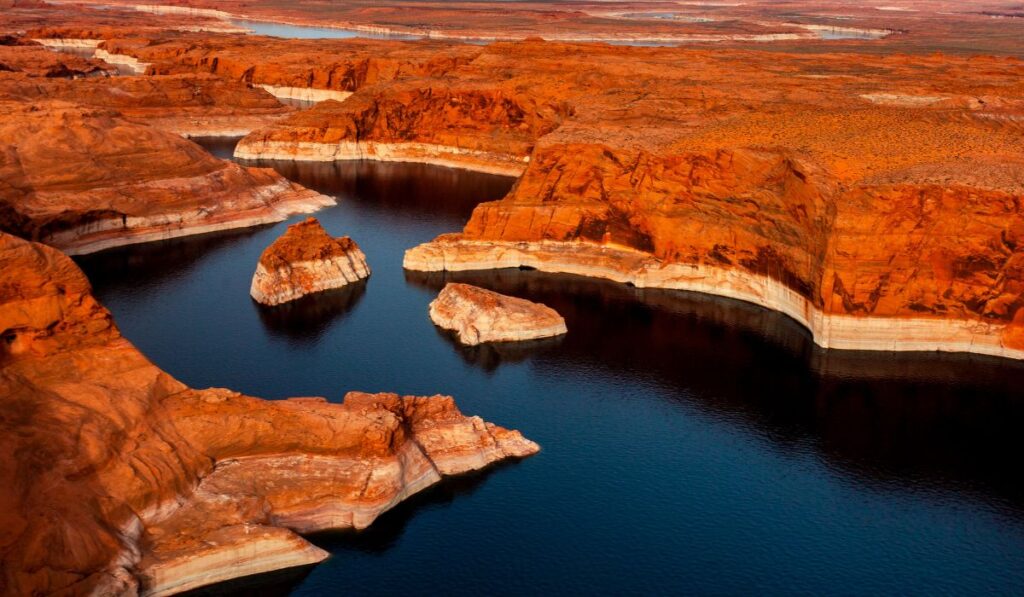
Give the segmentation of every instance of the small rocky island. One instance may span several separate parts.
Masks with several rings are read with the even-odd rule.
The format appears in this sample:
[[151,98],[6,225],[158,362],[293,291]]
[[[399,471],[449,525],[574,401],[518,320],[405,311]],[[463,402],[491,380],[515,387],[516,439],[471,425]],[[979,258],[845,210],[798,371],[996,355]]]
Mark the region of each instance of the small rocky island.
[[364,254],[355,242],[348,237],[331,237],[315,218],[308,218],[303,222],[289,226],[286,232],[262,253],[253,277],[250,293],[253,299],[264,305],[277,305],[314,293],[341,287],[368,277],[371,273]]
[[462,344],[471,346],[491,342],[522,341],[557,336],[567,333],[565,321],[556,311],[545,305],[460,283],[448,283],[430,305],[430,318],[438,327],[454,331]]

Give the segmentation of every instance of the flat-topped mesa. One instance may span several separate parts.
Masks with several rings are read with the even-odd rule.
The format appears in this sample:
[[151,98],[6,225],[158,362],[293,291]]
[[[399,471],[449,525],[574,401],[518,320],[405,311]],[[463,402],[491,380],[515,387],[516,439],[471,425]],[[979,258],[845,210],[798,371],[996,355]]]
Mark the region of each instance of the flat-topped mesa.
[[425,163],[504,175],[518,175],[525,169],[536,139],[554,129],[571,109],[559,99],[539,101],[530,90],[498,82],[464,85],[432,80],[397,81],[388,86],[375,86],[358,91],[343,103],[325,102],[297,113],[247,136],[236,146],[235,157],[243,159],[278,159],[308,161],[367,160]]
[[0,233],[0,411],[19,415],[0,418],[0,529],[0,586],[8,594],[168,595],[239,577],[319,562],[328,555],[297,534],[329,529],[361,529],[401,501],[447,476],[473,471],[502,460],[530,456],[540,448],[518,433],[461,413],[449,396],[418,397],[350,392],[340,404],[313,397],[266,401],[223,389],[192,390],[153,365],[120,334],[107,311],[91,295],[88,280],[70,258],[55,249]]
[[300,223],[292,225],[262,253],[252,280],[250,293],[253,299],[264,305],[276,305],[297,299],[305,295],[341,287],[368,277],[371,272],[363,253],[355,242],[348,237],[331,237],[316,219],[311,217]]
[[114,112],[51,101],[17,102],[0,100],[0,230],[46,243],[72,254],[83,254],[117,246],[282,221],[295,214],[306,213],[334,204],[335,200],[291,182],[270,169],[250,168],[215,158],[194,143],[158,128],[133,124]]
[[471,346],[485,343],[523,341],[557,336],[567,333],[565,321],[556,311],[545,305],[461,283],[448,283],[430,305],[429,310],[431,319],[437,326],[454,332],[462,344]]

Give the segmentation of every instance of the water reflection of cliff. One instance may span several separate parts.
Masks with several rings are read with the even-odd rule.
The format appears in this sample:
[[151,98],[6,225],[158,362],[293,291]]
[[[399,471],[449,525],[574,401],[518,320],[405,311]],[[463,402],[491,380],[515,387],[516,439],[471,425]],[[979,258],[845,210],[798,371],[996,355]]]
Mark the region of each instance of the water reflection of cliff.
[[275,306],[265,306],[252,302],[253,306],[258,312],[260,320],[266,330],[273,335],[286,338],[299,344],[315,344],[319,337],[337,320],[349,314],[359,302],[366,292],[367,280],[362,279],[342,287],[309,295]]
[[120,247],[74,258],[76,262],[88,276],[93,286],[103,294],[121,289],[138,289],[184,275],[215,255],[240,241],[259,233],[264,226],[244,229],[235,229]]
[[563,336],[512,342],[493,342],[469,346],[461,344],[453,331],[435,328],[439,336],[445,339],[466,363],[477,366],[489,373],[495,371],[501,364],[522,362],[542,352],[556,348],[561,344]]
[[476,173],[468,177],[464,171],[422,164],[364,161],[306,162],[271,160],[263,160],[256,162],[242,161],[247,165],[271,167],[287,178],[319,192],[337,197],[345,201],[358,201],[361,208],[409,216],[419,215],[432,222],[444,221],[450,223],[452,230],[461,229],[476,205],[483,201],[500,199],[508,192],[514,181],[511,177]]
[[874,482],[925,482],[961,490],[982,491],[1010,501],[1015,507],[1024,508],[1024,483],[1016,473],[1018,455],[1024,453],[1024,394],[1024,363],[962,354],[829,351],[817,347],[803,328],[785,316],[745,303],[693,293],[633,288],[604,281],[530,271],[502,270],[437,274],[406,273],[408,282],[438,290],[448,281],[464,282],[547,304],[565,316],[569,330],[558,349],[533,355],[534,367],[554,376],[572,367],[606,368],[635,373],[665,385],[671,395],[722,415],[742,417],[782,448],[811,440],[832,465]]

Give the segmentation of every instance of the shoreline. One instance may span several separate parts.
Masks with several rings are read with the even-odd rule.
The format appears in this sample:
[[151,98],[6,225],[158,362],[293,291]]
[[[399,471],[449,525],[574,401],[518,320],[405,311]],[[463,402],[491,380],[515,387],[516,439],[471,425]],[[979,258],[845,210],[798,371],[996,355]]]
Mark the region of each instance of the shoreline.
[[823,348],[843,350],[961,352],[1024,360],[1024,350],[1003,345],[1001,336],[1008,326],[978,320],[857,316],[825,313],[800,294],[774,279],[735,269],[718,268],[701,265],[667,264],[649,254],[623,247],[602,246],[594,243],[549,241],[523,242],[462,240],[456,235],[447,235],[405,251],[403,268],[415,271],[464,271],[528,267],[544,272],[570,274],[606,279],[640,288],[658,288],[691,291],[745,301],[786,315],[809,330],[815,343]]
[[[42,238],[38,241],[52,246],[71,256],[83,255],[117,247],[234,229],[245,228],[280,222],[294,215],[313,212],[337,204],[333,198],[304,189],[295,198],[279,202],[267,207],[225,214],[221,217],[195,218],[202,210],[172,213],[151,217],[108,218]],[[273,192],[279,184],[261,188],[261,192]]]
[[[346,22],[315,23],[228,12],[212,9],[196,8],[157,4],[126,4],[87,0],[86,5],[123,8],[153,14],[176,14],[212,18],[227,22],[248,21],[297,27],[328,29],[366,34],[371,37],[391,38],[397,41],[423,39],[473,43],[488,42],[514,42],[537,36],[547,41],[569,43],[603,43],[624,45],[672,44],[737,42],[810,41],[826,39],[815,33],[822,30],[872,33],[885,32],[877,37],[864,38],[871,40],[881,39],[895,33],[887,29],[859,29],[850,27],[789,23],[779,23],[804,29],[806,33],[785,32],[720,34],[702,33],[618,36],[606,35],[577,35],[554,32],[536,34],[526,33],[519,35],[502,34],[497,32],[486,32],[478,34],[430,30],[402,29],[381,25]],[[246,29],[247,35],[259,35],[254,30]],[[66,0],[48,0],[61,5]]]
[[457,168],[505,176],[519,176],[525,169],[530,157],[519,158],[502,154],[424,143],[393,143],[369,141],[343,141],[339,143],[288,142],[261,140],[248,141],[244,139],[236,146],[234,158],[246,160],[278,160],[324,162],[358,160],[372,160],[386,162],[403,162],[420,163]]
[[254,84],[279,99],[288,99],[311,102],[319,102],[328,100],[343,101],[352,95],[352,92],[346,91],[323,89],[307,87],[278,86],[261,83]]

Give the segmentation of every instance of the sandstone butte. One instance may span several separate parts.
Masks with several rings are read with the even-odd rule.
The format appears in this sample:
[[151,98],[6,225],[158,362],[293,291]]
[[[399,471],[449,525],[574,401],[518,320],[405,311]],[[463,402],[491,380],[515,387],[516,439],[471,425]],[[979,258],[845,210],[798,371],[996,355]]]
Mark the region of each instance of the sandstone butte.
[[404,265],[416,271],[524,267],[602,277],[641,286],[696,290],[749,301],[786,313],[809,328],[820,346],[855,349],[964,351],[1018,358],[1024,356],[1024,321],[1021,198],[1024,191],[1024,63],[1014,58],[777,53],[555,44],[531,41],[487,46],[475,59],[438,77],[409,77],[360,89],[343,103],[325,102],[248,135],[235,152],[246,158],[339,159],[365,157],[441,163],[494,172],[523,172],[507,198],[479,206],[462,232],[408,251]]
[[370,272],[365,256],[356,243],[348,237],[332,238],[315,218],[308,218],[302,222],[292,225],[262,253],[253,276],[250,293],[253,299],[264,305],[276,305],[297,299],[309,294],[342,287],[368,277]]
[[160,370],[121,336],[109,313],[92,297],[88,281],[72,260],[53,248],[0,234],[0,397],[5,415],[0,421],[0,538],[0,587],[5,594],[170,594],[229,578],[319,562],[327,554],[297,535],[322,529],[362,529],[395,504],[447,476],[479,469],[500,460],[534,454],[539,448],[517,433],[460,413],[451,398],[349,393],[340,405],[316,397],[266,401],[223,389],[192,390]]
[[429,307],[430,318],[438,327],[455,332],[460,343],[471,346],[483,343],[522,341],[557,336],[567,333],[564,319],[554,310],[544,305],[519,298],[509,296],[466,284],[448,283]]
[[309,212],[334,203],[332,199],[296,185],[269,169],[249,168],[214,158],[194,143],[157,128],[131,123],[115,112],[49,100],[34,102],[0,101],[0,230],[52,245],[74,255],[120,245],[280,221],[293,214]]

